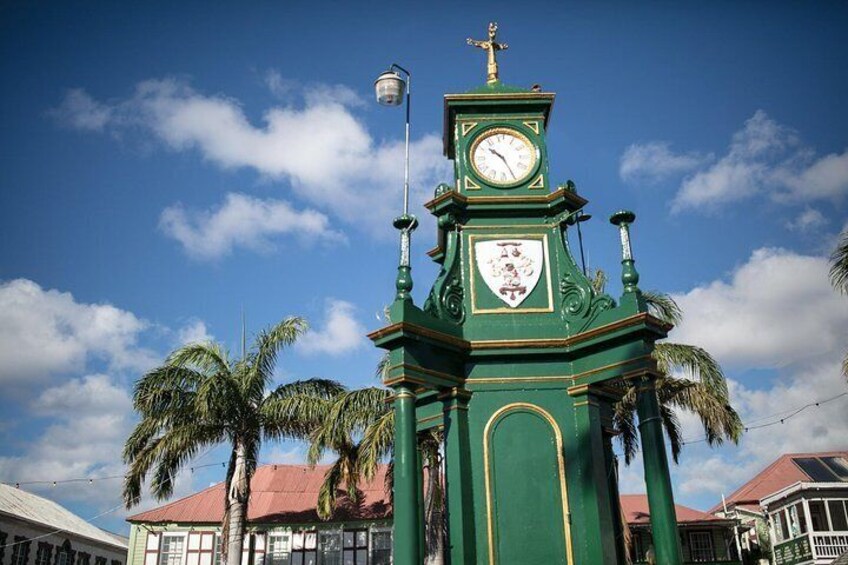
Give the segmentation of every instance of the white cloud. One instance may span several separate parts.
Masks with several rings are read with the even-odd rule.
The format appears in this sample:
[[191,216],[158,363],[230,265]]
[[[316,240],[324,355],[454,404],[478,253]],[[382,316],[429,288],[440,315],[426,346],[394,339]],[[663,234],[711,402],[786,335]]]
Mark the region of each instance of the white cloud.
[[103,130],[113,117],[113,112],[111,108],[94,100],[88,93],[81,89],[72,89],[67,92],[61,105],[57,108],[48,111],[48,115],[53,117],[66,126],[82,130],[99,131]]
[[794,203],[818,200],[841,200],[848,194],[848,150],[819,157],[813,149],[802,144],[797,132],[773,120],[762,110],[757,110],[732,137],[727,153],[711,164],[714,156],[693,152],[682,154],[672,152],[667,143],[659,142],[630,145],[621,157],[620,174],[623,180],[630,182],[643,180],[654,181],[686,174],[671,204],[672,212],[678,212],[689,209],[711,211],[722,205],[744,200],[762,194],[777,202]]
[[166,208],[160,216],[160,228],[169,236],[179,241],[190,256],[197,259],[214,259],[231,253],[234,247],[241,246],[255,250],[265,250],[273,248],[272,237],[290,233],[305,242],[316,241],[344,241],[344,235],[330,227],[330,222],[326,215],[313,210],[298,211],[285,201],[270,199],[264,200],[237,193],[229,193],[220,207],[213,211],[188,212],[179,204]]
[[[206,159],[225,169],[248,168],[271,180],[288,182],[298,196],[350,223],[373,232],[390,234],[389,219],[397,214],[403,178],[403,145],[401,141],[382,142],[375,140],[350,108],[361,103],[358,96],[347,87],[330,85],[293,86],[272,74],[267,83],[283,96],[292,87],[303,97],[302,107],[291,103],[266,109],[259,127],[251,123],[237,101],[221,95],[205,95],[197,92],[184,82],[172,79],[146,81],[138,85],[132,98],[109,106],[108,130],[136,126],[150,132],[173,151],[197,151]],[[415,207],[430,197],[436,184],[451,175],[449,162],[441,156],[441,139],[431,133],[411,142],[410,151],[412,203]],[[74,124],[75,106],[64,103],[55,113],[66,114],[65,121]]]
[[[800,365],[766,387],[748,387],[736,381],[730,381],[731,404],[736,408],[742,419],[750,428],[737,446],[727,446],[711,451],[703,444],[693,444],[685,448],[681,465],[674,470],[681,495],[712,499],[705,504],[714,504],[720,501],[721,492],[728,494],[784,453],[811,452],[844,449],[848,430],[848,397],[842,397],[823,404],[810,406],[792,417],[788,417],[799,408],[817,401],[832,398],[848,390],[841,374],[837,355],[829,355],[813,362]],[[702,436],[702,431],[693,426],[692,437]],[[754,426],[772,423],[770,427],[758,428]]]
[[632,144],[626,148],[620,160],[619,176],[626,182],[644,182],[651,183],[658,182],[671,176],[689,172],[697,168],[712,159],[712,155],[702,155],[697,153],[677,154],[672,152],[668,143],[662,142],[652,142],[644,144]]
[[193,319],[177,331],[176,341],[178,345],[194,343],[200,343],[212,341],[215,337],[210,334],[206,325],[202,320],[197,319]]
[[826,257],[807,256],[780,249],[761,248],[753,252],[749,260],[734,271],[729,281],[719,280],[697,287],[687,293],[674,296],[685,313],[685,320],[670,336],[675,341],[698,345],[708,350],[723,364],[739,367],[779,367],[845,347],[845,337],[848,333],[848,302],[831,288],[828,277],[828,261]]
[[[133,416],[131,401],[127,392],[105,375],[96,374],[70,380],[58,386],[46,389],[31,405],[32,415],[52,418],[52,423],[35,439],[27,444],[24,453],[18,456],[0,456],[0,476],[4,481],[29,480],[59,481],[83,477],[103,477],[123,474],[124,468],[120,458],[123,444],[131,429]],[[64,498],[119,503],[120,480],[116,480],[108,489],[75,483],[60,485],[58,494]]]
[[307,354],[315,354],[322,353],[332,355],[338,355],[352,351],[362,346],[365,342],[366,329],[354,316],[355,308],[353,304],[341,300],[329,299],[326,306],[323,327],[317,330],[310,330],[296,343],[296,347]]
[[773,172],[772,163],[774,159],[788,149],[799,144],[794,132],[769,118],[762,110],[758,110],[752,117],[745,122],[743,129],[735,133],[727,154],[710,167],[684,180],[672,204],[673,210],[714,206],[747,198],[764,189]]
[[153,365],[156,360],[154,353],[138,345],[139,335],[148,327],[148,323],[131,313],[107,304],[90,304],[77,302],[70,293],[43,289],[33,281],[21,278],[0,284],[0,381],[10,383],[22,383],[47,379],[51,374],[84,370],[87,359],[96,358],[104,360],[110,368],[143,370]]
[[818,210],[807,206],[795,219],[787,222],[786,227],[792,231],[807,232],[816,230],[823,227],[829,223],[828,219]]
[[848,191],[848,150],[840,154],[830,154],[815,161],[807,167],[800,167],[784,166],[777,170],[775,176],[786,186],[786,191],[777,195],[778,199],[789,200],[832,199],[843,197]]

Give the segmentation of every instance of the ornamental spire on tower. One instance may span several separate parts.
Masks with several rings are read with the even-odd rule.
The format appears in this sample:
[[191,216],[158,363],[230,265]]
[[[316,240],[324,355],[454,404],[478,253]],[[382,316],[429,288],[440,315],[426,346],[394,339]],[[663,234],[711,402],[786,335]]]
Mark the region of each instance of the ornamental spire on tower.
[[504,43],[496,43],[495,38],[498,27],[497,22],[490,22],[488,28],[489,40],[475,40],[471,38],[466,39],[468,44],[486,50],[488,55],[487,66],[487,84],[493,84],[499,82],[498,67],[496,56],[496,52],[502,50],[508,49],[508,45]]

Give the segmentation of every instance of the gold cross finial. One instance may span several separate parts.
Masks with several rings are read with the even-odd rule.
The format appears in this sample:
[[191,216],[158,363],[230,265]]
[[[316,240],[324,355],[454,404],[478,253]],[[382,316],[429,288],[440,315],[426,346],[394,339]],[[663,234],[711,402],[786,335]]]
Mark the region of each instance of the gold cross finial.
[[467,38],[467,44],[487,50],[488,57],[487,72],[487,83],[491,84],[499,82],[498,70],[498,66],[496,58],[496,52],[502,50],[508,49],[508,45],[504,43],[496,43],[495,38],[498,27],[497,23],[491,22],[488,28],[488,33],[489,39],[483,41]]

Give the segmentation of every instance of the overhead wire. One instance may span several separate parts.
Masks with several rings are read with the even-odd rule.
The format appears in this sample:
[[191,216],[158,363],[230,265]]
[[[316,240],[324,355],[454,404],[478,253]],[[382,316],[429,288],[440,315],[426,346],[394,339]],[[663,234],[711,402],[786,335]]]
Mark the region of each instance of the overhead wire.
[[[783,424],[788,420],[797,416],[808,409],[814,407],[819,407],[824,404],[834,401],[840,398],[848,396],[848,391],[825,399],[812,402],[799,407],[786,410],[752,420],[746,424],[743,424],[744,433],[755,430]],[[706,436],[695,439],[683,440],[680,445],[684,445],[705,442],[710,439]],[[758,424],[759,423],[773,418],[777,418],[774,421]]]

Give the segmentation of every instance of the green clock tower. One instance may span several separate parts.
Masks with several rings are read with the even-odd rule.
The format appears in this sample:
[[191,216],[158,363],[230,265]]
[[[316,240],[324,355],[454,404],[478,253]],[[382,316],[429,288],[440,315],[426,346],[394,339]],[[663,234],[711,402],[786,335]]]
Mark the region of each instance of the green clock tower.
[[[455,164],[454,183],[440,185],[426,207],[437,218],[437,245],[427,254],[442,267],[425,302],[419,306],[411,301],[412,276],[407,261],[401,260],[389,325],[369,335],[376,345],[389,351],[390,367],[384,382],[395,391],[394,504],[394,564],[411,565],[423,562],[422,480],[416,433],[432,427],[443,428],[448,535],[445,552],[452,565],[615,564],[626,562],[611,434],[613,406],[628,386],[635,386],[653,535],[658,564],[673,565],[680,562],[671,486],[654,382],[658,374],[652,353],[655,341],[665,337],[670,327],[649,314],[641,295],[629,241],[629,228],[636,216],[623,210],[611,217],[621,236],[623,294],[618,300],[596,292],[575,261],[566,236],[588,202],[569,185],[555,188],[550,181],[546,133],[555,94],[506,86],[499,81],[496,54],[508,46],[495,42],[496,24],[489,24],[489,40],[468,42],[487,51],[488,84],[469,92],[444,96],[444,152]],[[415,219],[404,215],[394,222],[402,233],[404,256]]]

